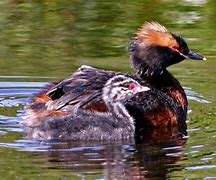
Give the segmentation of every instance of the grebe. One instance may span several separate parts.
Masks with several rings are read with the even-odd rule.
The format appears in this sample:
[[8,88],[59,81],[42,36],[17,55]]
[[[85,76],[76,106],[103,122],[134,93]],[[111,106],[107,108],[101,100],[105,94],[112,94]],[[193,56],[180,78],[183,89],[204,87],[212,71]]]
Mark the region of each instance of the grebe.
[[78,110],[91,111],[91,113],[110,113],[110,109],[104,101],[102,94],[104,86],[108,80],[115,76],[122,75],[133,79],[143,86],[150,87],[150,90],[145,95],[137,94],[125,100],[125,106],[131,116],[135,119],[137,132],[141,128],[148,126],[157,127],[172,127],[184,122],[185,124],[188,104],[185,92],[176,78],[172,74],[168,72],[166,68],[173,64],[178,63],[188,58],[199,60],[204,60],[206,59],[202,56],[189,50],[187,45],[183,38],[172,33],[163,26],[156,22],[147,23],[147,21],[137,33],[135,37],[131,42],[129,46],[130,59],[131,59],[133,67],[138,70],[138,75],[101,70],[87,66],[82,66],[73,74],[68,78],[58,83],[50,85],[43,91],[36,95],[26,107],[26,111],[28,119],[26,124],[30,127],[34,127],[40,125],[42,121],[67,117]]
[[[146,91],[151,90],[145,86],[141,86],[138,82],[131,78],[121,75],[116,75],[108,80],[104,85],[102,89],[102,96],[103,100],[107,107],[109,111],[107,112],[100,112],[94,113],[94,112],[82,109],[77,109],[73,113],[66,116],[53,118],[49,118],[41,122],[38,126],[32,127],[27,126],[27,138],[35,139],[40,140],[51,140],[55,139],[72,140],[116,140],[129,139],[134,137],[135,133],[135,123],[133,118],[125,107],[125,101],[135,94],[145,94]],[[23,122],[24,127],[26,122]]]

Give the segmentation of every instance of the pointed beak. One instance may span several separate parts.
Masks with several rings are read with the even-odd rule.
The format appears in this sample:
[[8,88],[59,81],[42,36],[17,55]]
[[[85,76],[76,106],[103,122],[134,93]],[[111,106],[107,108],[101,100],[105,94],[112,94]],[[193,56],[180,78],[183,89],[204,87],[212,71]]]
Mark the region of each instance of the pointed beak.
[[137,93],[142,92],[149,91],[151,89],[149,87],[143,86],[138,86],[132,90]]
[[188,53],[189,54],[184,54],[184,56],[186,56],[188,58],[196,60],[208,60],[203,56],[190,50]]

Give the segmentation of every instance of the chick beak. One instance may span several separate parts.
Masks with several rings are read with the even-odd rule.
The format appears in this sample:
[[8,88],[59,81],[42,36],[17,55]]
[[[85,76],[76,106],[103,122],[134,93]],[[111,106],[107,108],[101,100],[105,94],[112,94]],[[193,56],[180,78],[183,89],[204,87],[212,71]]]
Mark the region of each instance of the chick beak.
[[143,86],[135,86],[137,87],[132,90],[136,93],[149,91],[151,89],[149,87]]
[[185,57],[196,60],[208,60],[203,56],[190,50],[188,53],[189,54],[184,54]]

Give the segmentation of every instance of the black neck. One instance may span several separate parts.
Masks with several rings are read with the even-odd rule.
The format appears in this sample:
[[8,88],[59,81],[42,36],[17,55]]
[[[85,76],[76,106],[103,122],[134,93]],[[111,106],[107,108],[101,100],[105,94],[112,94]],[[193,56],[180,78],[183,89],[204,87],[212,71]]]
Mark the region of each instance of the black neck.
[[176,102],[181,105],[182,109],[183,109],[184,113],[186,113],[188,104],[185,92],[183,88],[177,79],[169,72],[165,69],[164,69],[162,74],[148,77],[144,74],[140,74],[141,79],[142,79],[152,87],[153,87],[161,92],[162,92],[169,96]]

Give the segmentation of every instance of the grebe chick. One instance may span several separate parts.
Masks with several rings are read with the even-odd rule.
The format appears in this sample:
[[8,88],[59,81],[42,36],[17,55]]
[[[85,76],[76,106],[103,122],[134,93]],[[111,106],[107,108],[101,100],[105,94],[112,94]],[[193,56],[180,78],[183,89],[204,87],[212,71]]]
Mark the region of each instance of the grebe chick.
[[[145,86],[141,86],[138,82],[131,78],[122,75],[118,75],[109,79],[105,84],[102,90],[102,97],[109,111],[108,113],[98,112],[96,113],[88,110],[78,109],[74,113],[67,116],[59,117],[51,117],[41,122],[38,126],[32,127],[27,127],[27,138],[41,140],[61,139],[66,140],[114,140],[129,139],[134,137],[135,133],[135,128],[134,121],[133,117],[129,114],[125,106],[124,102],[132,96],[138,93],[143,93],[151,89]],[[23,124],[25,125],[25,121]]]

